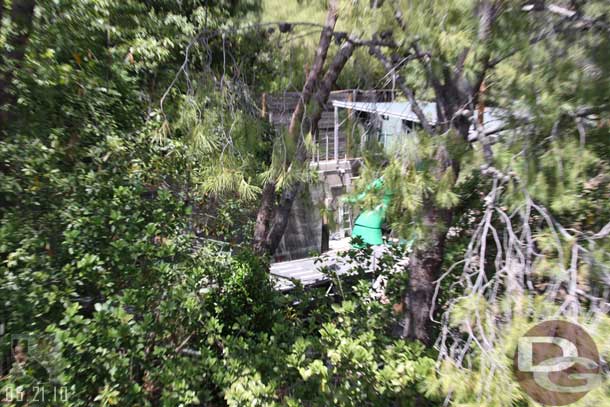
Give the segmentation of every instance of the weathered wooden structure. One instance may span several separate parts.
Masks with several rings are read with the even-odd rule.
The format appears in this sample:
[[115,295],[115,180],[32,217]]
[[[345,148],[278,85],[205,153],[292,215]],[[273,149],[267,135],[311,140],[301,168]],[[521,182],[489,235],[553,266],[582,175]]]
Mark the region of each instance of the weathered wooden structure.
[[[316,143],[318,149],[311,160],[315,162],[348,160],[346,159],[355,158],[350,156],[350,139],[351,131],[341,124],[337,107],[333,106],[333,102],[340,101],[348,103],[357,102],[373,103],[382,102],[389,102],[393,100],[395,93],[391,90],[353,90],[340,90],[331,92],[329,99],[318,125],[319,133]],[[266,118],[278,129],[285,128],[289,125],[292,114],[300,97],[300,92],[286,92],[272,95],[264,94],[261,99],[261,110]]]
[[[410,103],[405,101],[394,101],[394,92],[390,90],[339,90],[331,93],[318,125],[319,129],[311,159],[311,168],[318,171],[320,183],[308,186],[294,204],[291,217],[282,242],[275,255],[278,261],[295,260],[328,250],[328,237],[339,239],[349,235],[356,214],[350,206],[342,200],[343,196],[352,191],[353,183],[357,179],[363,150],[371,143],[379,143],[389,153],[421,125]],[[280,131],[288,126],[300,96],[295,91],[278,95],[263,95],[261,102],[263,115]],[[506,113],[502,109],[489,107],[479,112],[478,120],[483,131],[494,133],[504,126]],[[437,126],[437,107],[434,102],[418,101],[419,105],[431,126]],[[468,138],[476,138],[478,132],[473,124]]]
[[[358,177],[359,154],[355,154],[352,137],[353,131],[345,125],[349,118],[349,111],[341,118],[338,110],[332,103],[339,100],[348,103],[358,101],[370,103],[389,101],[393,98],[393,92],[388,90],[363,91],[359,90],[341,90],[331,92],[329,100],[318,125],[318,135],[315,141],[316,148],[311,158],[311,165],[319,174],[320,183],[309,186],[294,203],[290,220],[282,241],[274,256],[277,261],[300,259],[327,250],[329,237],[337,239],[349,234],[353,218],[350,206],[343,203],[340,198],[351,190],[354,178]],[[280,131],[287,128],[300,96],[296,91],[272,95],[264,94],[261,99],[261,110],[264,117]],[[329,225],[333,225],[333,230],[329,230]]]
[[[313,257],[283,262],[277,262],[271,265],[270,276],[277,291],[286,292],[294,289],[298,284],[304,288],[308,288],[324,286],[332,289],[333,280],[357,277],[354,273],[354,267],[349,258],[342,257],[342,251],[347,250],[347,246],[337,248],[328,252],[323,256],[319,258]],[[378,246],[373,248],[368,268],[362,277],[376,279],[380,276],[375,275],[378,259],[388,252],[386,247]],[[405,256],[399,263],[404,264],[407,258]]]

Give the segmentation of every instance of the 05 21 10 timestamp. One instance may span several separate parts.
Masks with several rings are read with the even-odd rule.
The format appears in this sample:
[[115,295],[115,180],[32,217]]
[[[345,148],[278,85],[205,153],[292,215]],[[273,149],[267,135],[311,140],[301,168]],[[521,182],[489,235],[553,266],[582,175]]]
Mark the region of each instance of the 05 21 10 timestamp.
[[33,385],[26,388],[19,386],[8,386],[4,388],[3,402],[36,402],[40,403],[49,402],[69,402],[69,389],[65,386],[53,386]]

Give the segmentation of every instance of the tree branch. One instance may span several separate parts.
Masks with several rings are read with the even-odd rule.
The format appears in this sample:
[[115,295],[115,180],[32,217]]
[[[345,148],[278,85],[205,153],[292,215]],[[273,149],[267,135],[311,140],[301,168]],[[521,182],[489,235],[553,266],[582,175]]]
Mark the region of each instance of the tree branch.
[[[418,43],[419,39],[417,38],[412,42],[411,47],[415,53],[416,58],[420,61],[426,71],[428,77],[437,96],[437,98],[444,97],[443,86],[437,75],[433,71],[431,63],[431,57],[429,53],[422,52],[420,48]],[[437,103],[437,108],[439,115],[437,122],[441,122],[446,123],[448,120],[447,114],[445,110],[445,103]]]
[[315,109],[311,116],[311,128],[312,134],[316,135],[318,131],[318,123],[320,119],[326,103],[328,99],[333,86],[336,82],[340,73],[349,59],[352,55],[356,45],[358,43],[356,38],[354,37],[345,42],[335,56],[328,69],[323,79],[320,83],[318,90],[314,97],[316,104]]
[[606,237],[610,235],[610,223],[607,223],[601,230],[592,236],[592,239],[601,239]]
[[557,14],[570,19],[574,18],[575,19],[584,23],[587,28],[599,28],[610,32],[610,25],[606,22],[599,19],[595,19],[587,17],[583,15],[576,11],[570,10],[558,5],[554,4],[550,4],[547,6],[547,10],[552,13]]
[[335,25],[336,25],[338,8],[338,0],[331,0],[329,4],[329,9],[327,13],[326,20],[320,36],[319,44],[317,48],[315,58],[301,93],[301,97],[292,116],[288,131],[289,135],[294,138],[297,134],[297,128],[303,116],[305,106],[309,101],[318,78],[322,70],[327,55]]
[[547,11],[553,14],[563,17],[564,20],[568,20],[580,22],[583,26],[581,28],[589,29],[593,28],[610,31],[610,24],[600,18],[596,18],[596,19],[582,15],[579,10],[572,10],[556,4],[541,5],[537,3],[531,3],[523,6],[522,10],[526,12],[534,12]]
[[[338,0],[331,0],[329,6],[324,26],[321,32],[319,42],[311,69],[308,74],[298,102],[292,115],[288,131],[288,136],[297,145],[294,157],[287,157],[284,164],[287,171],[294,170],[294,164],[301,164],[306,161],[306,152],[303,140],[301,136],[302,132],[301,124],[305,111],[305,106],[310,100],[327,56],[338,16]],[[292,206],[300,190],[301,184],[298,180],[283,189],[279,202],[272,214],[269,210],[275,199],[275,184],[273,180],[268,180],[262,190],[269,192],[263,195],[257,216],[257,222],[255,232],[254,249],[260,254],[273,254],[278,246],[286,229]]]
[[476,80],[472,88],[474,92],[478,92],[483,82],[488,71],[491,67],[489,62],[491,58],[491,54],[488,48],[491,37],[493,25],[498,16],[500,7],[497,3],[488,0],[481,3],[479,10],[479,24],[477,38],[478,45],[483,47],[484,51],[480,59],[481,71],[476,76]]
[[[308,120],[309,126],[305,125],[305,132],[311,130],[312,134],[317,134],[319,121],[331,91],[340,73],[353,53],[356,42],[347,40],[342,46],[329,66],[324,76],[314,97],[315,107]],[[298,181],[283,190],[267,239],[267,244],[272,253],[275,251],[285,231],[289,218],[291,208],[296,198],[301,186]],[[299,139],[295,156],[294,162],[300,164],[307,160],[307,153],[303,140]]]
[[373,46],[369,48],[371,53],[379,60],[389,74],[394,75],[396,83],[411,104],[411,108],[413,112],[418,118],[425,131],[430,134],[434,134],[434,130],[429,123],[417,101],[413,92],[406,84],[403,78],[396,72],[394,67],[390,61],[383,54],[378,47]]

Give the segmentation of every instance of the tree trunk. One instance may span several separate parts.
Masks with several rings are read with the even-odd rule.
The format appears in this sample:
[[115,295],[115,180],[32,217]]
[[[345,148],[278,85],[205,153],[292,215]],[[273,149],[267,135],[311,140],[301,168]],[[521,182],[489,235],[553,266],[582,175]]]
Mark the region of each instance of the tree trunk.
[[337,80],[340,73],[352,55],[356,45],[348,39],[341,47],[328,69],[319,87],[319,89],[315,96],[316,104],[310,120],[312,133],[317,139],[318,129],[318,124],[333,87]]
[[9,36],[7,40],[7,44],[10,51],[0,55],[0,134],[5,131],[10,121],[10,112],[11,106],[16,102],[16,95],[10,89],[11,84],[14,77],[14,73],[20,69],[25,55],[27,44],[31,31],[35,4],[35,0],[13,0],[11,11],[11,23],[14,34]]
[[[446,237],[452,218],[452,210],[439,207],[432,199],[425,199],[422,213],[422,221],[427,232],[423,240],[414,250],[409,259],[409,283],[404,297],[405,311],[403,318],[403,336],[411,339],[418,340],[429,346],[433,343],[430,314],[436,281],[440,276],[443,261]],[[440,134],[452,129],[456,132],[457,142],[468,143],[467,138],[471,123],[469,118],[458,112],[466,106],[472,107],[476,104],[480,87],[488,68],[489,53],[486,49],[479,62],[481,70],[475,81],[475,87],[469,85],[463,76],[463,64],[470,48],[464,49],[453,70],[445,65],[442,70],[442,82],[432,68],[430,58],[420,51],[416,40],[412,46],[418,59],[425,69],[434,91],[438,117],[440,122],[434,130]],[[479,17],[478,41],[484,48],[488,45],[493,25],[499,10],[499,5],[492,1],[483,1],[479,3],[476,11]],[[451,157],[446,146],[440,145],[437,150],[436,156],[437,165],[434,176],[438,181],[448,169],[452,169],[456,180],[459,173],[459,158]],[[399,87],[412,104],[416,106],[413,94],[404,84],[402,78],[397,73]],[[393,67],[385,57],[378,50],[372,49],[372,53],[379,59],[389,73],[393,71]],[[434,137],[433,129],[424,125],[424,130],[429,136]],[[415,112],[421,120],[422,113]]]
[[[305,128],[301,126],[305,112],[305,106],[309,103],[323,68],[331,41],[338,15],[338,0],[331,0],[316,52],[313,65],[307,76],[300,98],[292,115],[288,131],[288,136],[297,147],[294,157],[286,157],[285,167],[286,171],[294,170],[293,162],[301,166],[306,160],[306,153],[302,135],[308,133],[310,128],[305,121]],[[255,252],[260,255],[272,255],[278,246],[286,229],[292,205],[297,196],[301,185],[297,182],[285,188],[282,192],[279,204],[275,208],[275,192],[276,186],[273,181],[268,181],[264,186],[259,209],[257,215],[253,247]]]
[[279,203],[276,208],[272,222],[270,226],[266,241],[266,246],[269,254],[273,254],[279,245],[286,229],[293,204],[296,199],[297,198],[301,188],[301,182],[296,181],[291,185],[284,188],[281,195]]
[[261,254],[269,253],[269,249],[267,246],[267,235],[269,227],[273,214],[275,199],[275,184],[272,182],[266,182],[263,187],[261,198],[261,203],[257,215],[254,233],[254,252]]
[[321,33],[319,42],[312,67],[308,74],[302,90],[300,99],[292,116],[288,131],[290,137],[294,139],[298,138],[301,133],[300,125],[305,111],[305,107],[309,102],[315,88],[316,83],[324,65],[338,16],[338,0],[331,0],[324,25]]
[[[355,46],[353,42],[347,41],[341,48],[331,63],[324,77],[320,83],[319,88],[314,97],[314,106],[311,114],[300,131],[316,133],[321,115],[328,100],[331,91],[340,73],[353,53]],[[269,254],[274,253],[278,246],[285,232],[289,220],[292,207],[300,191],[302,186],[299,181],[295,181],[293,184],[285,188],[282,193],[279,204],[276,208],[273,219],[268,232],[265,246]],[[307,162],[307,152],[301,137],[299,139],[293,163],[300,165]]]
[[430,314],[435,287],[434,282],[438,279],[443,260],[446,233],[451,219],[451,211],[447,209],[438,209],[435,204],[428,202],[423,213],[423,223],[429,232],[424,243],[415,248],[409,259],[409,279],[408,288],[404,300],[406,307],[403,319],[403,337],[420,341],[428,346],[432,346],[432,340],[430,322]]

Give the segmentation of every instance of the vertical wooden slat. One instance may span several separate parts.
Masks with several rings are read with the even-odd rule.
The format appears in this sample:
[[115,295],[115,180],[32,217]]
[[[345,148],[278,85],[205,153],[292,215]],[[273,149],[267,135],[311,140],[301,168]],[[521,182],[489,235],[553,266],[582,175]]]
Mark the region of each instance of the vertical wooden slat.
[[[353,92],[351,92],[347,94],[347,100],[348,104],[350,104],[354,101],[353,98]],[[347,113],[350,120],[352,119],[353,112],[351,108],[347,108]]]
[[[349,141],[350,137],[352,136],[353,128],[350,123],[353,118],[353,110],[350,106],[347,111],[348,122],[347,123],[348,129],[345,133],[345,161],[348,157]],[[352,91],[347,93],[347,99],[348,105],[352,106],[351,105],[354,100],[355,89]]]
[[338,164],[339,160],[339,128],[338,111],[338,107],[334,105],[334,157]]

